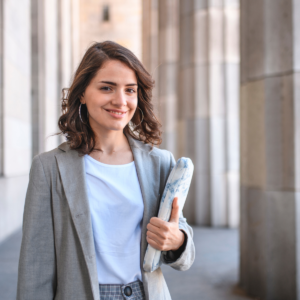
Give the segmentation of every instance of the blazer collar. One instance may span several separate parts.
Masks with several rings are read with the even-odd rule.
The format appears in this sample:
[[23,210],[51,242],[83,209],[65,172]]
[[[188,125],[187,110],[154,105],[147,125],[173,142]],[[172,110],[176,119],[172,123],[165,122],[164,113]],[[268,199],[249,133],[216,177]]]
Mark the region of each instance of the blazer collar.
[[[70,149],[69,144],[66,142],[57,147],[63,151],[56,155],[59,170],[63,186],[70,210],[71,214],[81,245],[89,272],[94,298],[98,300],[100,296],[99,295],[96,264],[96,260],[92,228],[85,176],[84,156],[78,156],[78,151]],[[151,217],[156,216],[159,208],[160,172],[160,157],[152,153],[153,146],[141,142],[126,134],[133,155],[144,204],[144,209],[142,225],[141,250],[140,263],[142,269],[144,257],[147,245],[146,236],[147,226]]]
[[[149,145],[150,144],[145,144],[141,141],[138,140],[134,138],[130,135],[126,133],[124,133],[129,143],[132,151],[134,151],[132,148],[137,148],[143,151],[145,151],[149,153],[154,149],[154,147]],[[70,151],[75,151],[71,149],[68,142],[64,142],[58,146],[58,148],[65,152]]]

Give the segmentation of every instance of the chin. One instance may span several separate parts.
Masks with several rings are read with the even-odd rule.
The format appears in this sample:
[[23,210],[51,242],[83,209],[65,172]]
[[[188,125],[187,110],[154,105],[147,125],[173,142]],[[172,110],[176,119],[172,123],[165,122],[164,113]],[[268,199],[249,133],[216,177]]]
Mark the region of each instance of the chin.
[[119,131],[124,131],[122,130],[126,127],[127,123],[125,126],[115,126],[107,127],[108,130]]
[[110,122],[111,120],[108,121],[103,123],[103,119],[102,122],[94,122],[95,128],[103,128],[104,130],[115,131],[121,131],[126,127],[127,123],[119,122],[120,123],[114,122]]

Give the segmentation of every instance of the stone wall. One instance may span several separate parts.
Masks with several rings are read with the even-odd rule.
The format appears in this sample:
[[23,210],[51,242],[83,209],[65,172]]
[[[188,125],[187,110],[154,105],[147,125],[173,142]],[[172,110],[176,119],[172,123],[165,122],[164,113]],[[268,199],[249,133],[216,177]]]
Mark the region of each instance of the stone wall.
[[248,1],[241,1],[241,96],[240,109],[241,117],[241,219],[240,242],[241,259],[240,268],[240,278],[241,284],[249,294],[263,299],[278,300],[300,299],[299,256],[299,193],[300,183],[299,179],[300,127],[299,105],[300,101],[299,52],[299,5],[298,1],[284,0],[273,1],[265,0]]

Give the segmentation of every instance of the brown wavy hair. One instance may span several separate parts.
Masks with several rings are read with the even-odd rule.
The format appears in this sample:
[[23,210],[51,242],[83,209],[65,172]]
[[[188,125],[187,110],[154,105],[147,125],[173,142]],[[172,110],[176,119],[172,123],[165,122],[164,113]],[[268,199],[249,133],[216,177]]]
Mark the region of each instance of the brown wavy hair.
[[[82,59],[74,75],[73,81],[69,89],[66,88],[62,89],[62,114],[59,119],[58,124],[60,131],[58,134],[63,134],[66,138],[71,148],[76,150],[82,155],[91,153],[94,150],[100,150],[95,148],[95,134],[89,124],[88,113],[85,105],[81,105],[81,114],[83,121],[82,123],[79,116],[80,99],[89,84],[103,64],[109,60],[118,60],[124,63],[135,72],[137,78],[138,88],[138,106],[131,120],[133,126],[129,126],[129,123],[124,127],[123,132],[128,134],[138,140],[155,145],[160,145],[162,141],[161,138],[161,124],[153,113],[152,94],[152,90],[154,86],[154,81],[137,57],[128,49],[112,41],[105,41],[100,43],[96,42],[89,47]],[[143,111],[144,118],[142,119],[140,109]]]

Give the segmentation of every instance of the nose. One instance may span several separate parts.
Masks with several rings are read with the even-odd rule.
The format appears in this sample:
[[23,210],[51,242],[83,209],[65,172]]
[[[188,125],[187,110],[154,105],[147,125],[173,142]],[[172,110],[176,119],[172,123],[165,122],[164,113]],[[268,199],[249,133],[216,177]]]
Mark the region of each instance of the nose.
[[124,106],[127,105],[127,101],[125,92],[121,90],[119,90],[116,94],[113,101],[112,101],[114,105],[120,106]]

